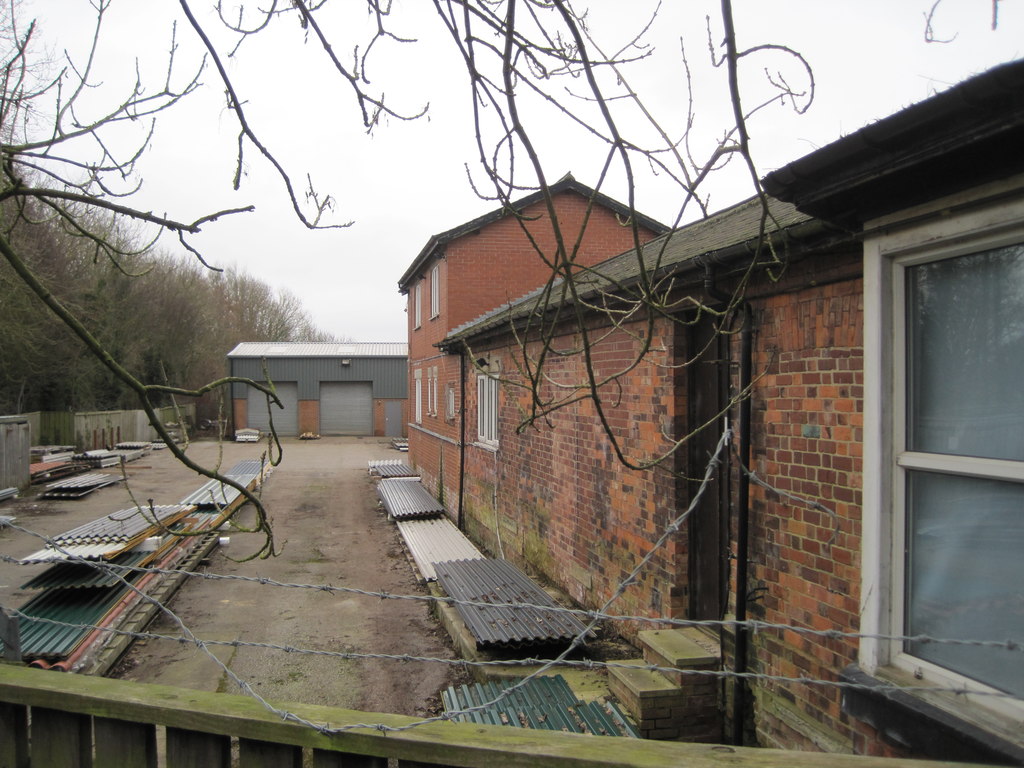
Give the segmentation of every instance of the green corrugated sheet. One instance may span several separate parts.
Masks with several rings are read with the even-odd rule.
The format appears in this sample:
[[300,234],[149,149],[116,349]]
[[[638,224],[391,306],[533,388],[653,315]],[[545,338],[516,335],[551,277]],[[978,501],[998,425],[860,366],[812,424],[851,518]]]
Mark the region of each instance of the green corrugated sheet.
[[601,735],[638,737],[637,733],[614,703],[584,702],[576,698],[562,675],[536,677],[498,700],[502,693],[522,682],[522,679],[508,679],[449,688],[441,693],[446,712],[454,712],[485,705],[483,709],[454,717],[456,721]]

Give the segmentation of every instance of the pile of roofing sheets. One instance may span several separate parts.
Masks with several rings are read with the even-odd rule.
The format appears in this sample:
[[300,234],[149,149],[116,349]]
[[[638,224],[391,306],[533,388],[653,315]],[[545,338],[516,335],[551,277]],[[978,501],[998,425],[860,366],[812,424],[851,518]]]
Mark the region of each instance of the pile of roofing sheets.
[[147,441],[123,441],[125,442],[120,442],[115,445],[115,450],[140,450],[144,452],[148,451],[152,449],[152,443]]
[[[587,629],[582,623],[555,603],[547,593],[510,562],[498,558],[441,562],[434,565],[438,582],[447,594],[456,600],[456,610],[474,637],[478,649],[488,647],[520,647],[532,645],[559,644],[570,642]],[[485,605],[465,605],[466,601]]]
[[40,494],[40,498],[80,498],[99,489],[120,481],[124,478],[113,475],[97,473],[91,473],[73,477],[47,484],[47,490]]
[[15,498],[18,494],[18,489],[15,487],[0,489],[0,501],[6,500],[11,498]]
[[235,431],[235,442],[257,442],[260,440],[261,436],[260,430],[252,428],[243,428]]
[[53,537],[52,544],[22,559],[22,564],[58,561],[71,559],[89,560],[108,559],[133,548],[152,536],[168,532],[168,527],[193,511],[193,506],[179,504],[125,509]]
[[[142,578],[148,574],[140,570],[119,571],[101,567],[103,559],[119,565],[141,568],[151,563],[171,564],[179,562],[198,545],[200,537],[179,535],[210,530],[222,521],[226,513],[220,507],[210,512],[199,511],[192,503],[175,504],[122,510],[55,536],[47,547],[22,559],[22,563],[51,563],[50,567],[23,586],[43,590],[18,610],[32,618],[21,621],[22,656],[27,659],[60,660],[89,648],[98,631],[89,628],[114,621],[138,601],[138,595],[125,581],[147,590],[159,577]],[[263,480],[265,471],[259,459],[240,462],[226,474],[247,488]]]
[[521,679],[509,679],[452,687],[441,693],[446,712],[458,712],[479,707],[481,709],[452,717],[456,721],[598,735],[620,736],[638,738],[637,732],[614,703],[593,701],[585,702],[576,698],[568,684],[561,675],[533,677],[524,683]]
[[75,451],[75,446],[30,446],[30,460],[35,463],[44,462],[65,461],[71,459]]
[[122,461],[122,456],[118,453],[103,449],[99,449],[77,454],[72,458],[77,462],[79,462],[94,468],[104,468],[121,465]]
[[391,444],[394,449],[403,452],[408,452],[408,440],[399,438],[397,438],[393,440],[392,439]]
[[484,556],[460,530],[448,518],[426,518],[424,519],[398,520],[397,526],[424,580],[429,581],[436,580],[435,563],[457,560],[482,559]]
[[88,466],[66,459],[38,462],[30,464],[30,482],[34,484],[56,479],[83,472]]
[[444,505],[434,499],[417,478],[397,478],[384,478],[378,483],[377,492],[391,519],[395,520],[439,516],[445,513]]
[[418,473],[399,459],[384,459],[382,460],[370,460],[368,463],[368,470],[371,475],[382,477],[419,477]]

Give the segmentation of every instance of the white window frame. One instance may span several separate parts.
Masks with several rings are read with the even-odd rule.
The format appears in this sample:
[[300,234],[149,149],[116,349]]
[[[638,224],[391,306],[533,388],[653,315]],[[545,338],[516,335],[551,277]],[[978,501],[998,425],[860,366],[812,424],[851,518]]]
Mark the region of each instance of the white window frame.
[[422,279],[414,286],[412,295],[413,309],[414,330],[420,328],[422,323]]
[[438,369],[435,365],[428,370],[428,391],[427,414],[436,417],[437,413],[437,397],[438,375]]
[[485,446],[497,447],[499,443],[499,380],[485,374],[478,374],[477,379],[477,441]]
[[446,398],[445,403],[446,408],[445,413],[445,419],[450,422],[454,421],[456,414],[456,391],[454,383],[450,382],[446,384],[445,393]]
[[[862,606],[859,663],[869,673],[916,679],[923,685],[989,693],[995,690],[959,673],[906,653],[903,641],[888,638],[904,635],[904,552],[907,472],[914,469],[1024,483],[1024,462],[933,454],[906,451],[905,273],[908,267],[1024,242],[1024,200],[999,203],[947,217],[938,212],[973,196],[964,194],[878,221],[865,223],[865,230],[879,233],[865,239],[864,288],[865,373],[864,378],[864,456],[862,538]],[[964,694],[950,698],[950,708],[962,714],[965,701],[974,702],[981,710],[1019,720],[1024,714],[1024,703],[1012,698]],[[974,192],[974,196],[997,193],[1003,187],[1022,184],[1021,178]],[[896,224],[900,217],[924,216],[917,225],[900,227]]]
[[430,299],[431,301],[430,314],[431,319],[438,317],[440,313],[440,266],[436,265],[431,269],[430,280]]
[[422,369],[416,369],[414,372],[414,403],[415,423],[421,424],[423,419],[422,378]]

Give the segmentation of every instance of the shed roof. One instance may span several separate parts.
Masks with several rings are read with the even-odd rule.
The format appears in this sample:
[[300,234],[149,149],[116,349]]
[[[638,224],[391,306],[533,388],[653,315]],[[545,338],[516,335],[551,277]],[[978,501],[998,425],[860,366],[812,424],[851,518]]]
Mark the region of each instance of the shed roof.
[[404,342],[242,342],[227,354],[228,358],[263,358],[342,357],[408,357],[408,344]]
[[[398,281],[399,290],[404,293],[416,274],[438,249],[450,242],[507,216],[544,200],[544,190],[540,190],[502,207],[441,233],[433,235],[406,271]],[[628,206],[575,180],[570,173],[547,189],[553,196],[566,191],[576,193],[624,217],[634,217],[638,224],[657,234],[664,234],[669,228],[665,225],[636,211],[631,211]]]
[[848,224],[855,224],[950,193],[1024,171],[1024,79],[1024,59],[998,66],[844,137],[767,175],[762,183],[769,194],[794,203],[801,210],[818,217]]
[[[736,258],[754,256],[759,238],[763,208],[758,198],[752,198],[719,213],[695,222],[648,242],[641,249],[644,267],[651,274],[658,275],[702,268],[705,263],[724,265]],[[631,250],[605,261],[576,276],[578,293],[584,298],[630,286],[639,280],[641,270],[636,251]],[[452,330],[445,341],[446,345],[559,304],[559,280],[544,306],[537,305],[546,288],[537,289],[518,300],[494,309]],[[770,216],[765,224],[765,233],[796,237],[822,231],[819,223],[790,204],[768,198]]]

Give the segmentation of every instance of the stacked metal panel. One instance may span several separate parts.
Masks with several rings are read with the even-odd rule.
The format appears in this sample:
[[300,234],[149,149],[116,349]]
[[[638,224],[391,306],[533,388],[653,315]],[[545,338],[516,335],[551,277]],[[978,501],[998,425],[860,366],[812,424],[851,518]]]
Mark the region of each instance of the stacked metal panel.
[[0,489],[0,502],[7,499],[14,498],[18,495],[18,489],[15,487]]
[[107,450],[100,449],[85,452],[74,456],[74,460],[95,468],[104,468],[121,465],[121,455]]
[[524,683],[521,679],[510,679],[452,687],[442,692],[442,699],[447,713],[482,707],[478,710],[453,717],[455,721],[609,736],[638,737],[637,732],[614,703],[578,700],[562,675],[534,677]]
[[47,489],[39,497],[44,498],[80,498],[100,488],[117,483],[124,478],[113,475],[97,473],[90,473],[47,484]]
[[[235,488],[215,479],[211,479],[195,491],[182,499],[181,504],[193,505],[202,509],[222,509],[229,506],[238,499],[242,493]],[[224,474],[225,477],[236,482],[243,487],[250,487],[262,474],[266,465],[258,459],[250,459],[238,462],[231,470]]]
[[[438,582],[449,596],[457,600],[456,609],[475,639],[477,647],[516,647],[567,643],[585,630],[584,625],[572,615],[563,611],[542,589],[514,565],[504,560],[481,559],[443,562],[435,565]],[[481,603],[486,605],[465,605],[464,602]]]
[[167,526],[188,514],[195,507],[179,504],[121,510],[112,514],[53,537],[54,543],[20,560],[24,564],[76,559],[91,560],[113,557],[135,546],[149,536],[165,532]]
[[399,459],[384,459],[382,460],[372,460],[368,462],[368,470],[371,475],[382,477],[419,477],[418,473]]
[[436,580],[435,563],[457,560],[482,559],[484,556],[460,530],[448,518],[427,518],[425,519],[401,520],[397,521],[398,528],[424,580],[429,581]]
[[377,493],[388,512],[390,518],[395,520],[439,516],[445,512],[444,506],[433,497],[416,478],[389,478],[379,481],[377,488]]

